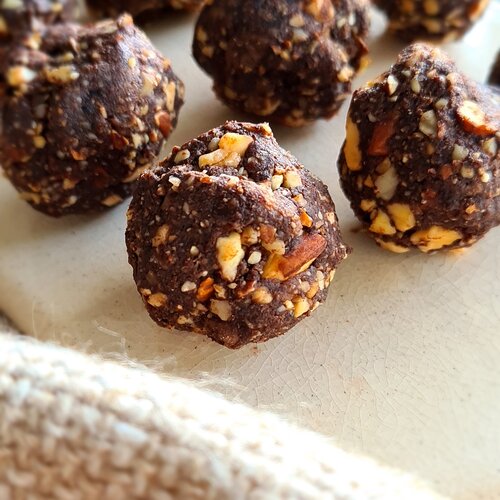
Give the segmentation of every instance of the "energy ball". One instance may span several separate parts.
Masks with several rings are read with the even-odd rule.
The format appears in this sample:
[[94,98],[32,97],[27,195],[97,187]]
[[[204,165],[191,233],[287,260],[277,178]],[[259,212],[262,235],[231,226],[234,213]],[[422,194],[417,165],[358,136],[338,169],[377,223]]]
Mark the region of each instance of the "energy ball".
[[422,253],[470,246],[500,222],[500,159],[498,150],[500,119],[500,95],[472,81],[458,71],[454,63],[441,50],[416,43],[403,50],[390,70],[354,93],[347,120],[346,139],[339,160],[341,183],[355,213],[381,247],[399,253],[407,252],[411,248],[418,248]]
[[421,39],[427,39],[437,41],[450,41],[460,38],[480,17],[488,5],[489,0],[374,0],[374,3],[389,17],[389,31],[405,41],[409,41]]
[[489,79],[489,83],[492,85],[500,87],[500,51],[497,55],[496,61],[491,71]]
[[193,45],[194,57],[200,65],[214,80],[214,90],[218,97],[232,108],[292,127],[302,126],[320,118],[329,118],[336,113],[351,90],[351,82],[354,76],[367,62],[367,48],[365,42],[369,26],[367,5],[364,0],[257,0],[253,1],[233,0],[214,0],[204,5],[196,27]]
[[167,9],[184,10],[195,10],[201,7],[205,0],[87,0],[88,5],[96,11],[106,15],[115,16],[123,12],[128,12],[134,16],[147,17],[153,16],[162,11]]
[[76,0],[0,0],[0,44],[2,44],[24,36],[33,37],[46,25],[53,24],[71,19],[75,15],[76,9]]
[[174,128],[183,99],[184,87],[172,70],[170,63],[157,52],[143,33],[134,27],[131,16],[125,15],[114,21],[105,22],[89,27],[61,25],[48,28],[38,50],[16,49],[10,55],[4,81],[0,82],[2,105],[0,143],[0,162],[6,174],[23,198],[38,210],[52,216],[99,211],[116,205],[130,194],[134,182],[142,171],[150,167],[157,157],[165,140]]
[[227,347],[235,349],[251,342],[263,342],[284,333],[317,308],[325,299],[336,268],[349,252],[341,238],[334,206],[326,186],[303,167],[294,157],[279,146],[267,124],[227,122],[224,126],[212,130],[174,150],[168,159],[159,167],[141,174],[128,214],[126,242],[136,284],[151,317],[161,326],[200,333]]

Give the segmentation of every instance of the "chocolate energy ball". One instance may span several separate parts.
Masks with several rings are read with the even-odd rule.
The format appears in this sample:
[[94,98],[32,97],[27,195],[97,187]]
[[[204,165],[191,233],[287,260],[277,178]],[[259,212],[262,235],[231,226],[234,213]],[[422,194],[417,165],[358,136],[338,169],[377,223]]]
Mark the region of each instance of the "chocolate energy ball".
[[489,83],[492,85],[500,87],[500,51],[497,55],[497,58],[495,63],[491,71],[489,79]]
[[500,94],[473,82],[459,72],[453,62],[440,50],[424,45],[416,44],[404,49],[390,70],[354,93],[347,120],[346,139],[339,160],[341,183],[354,211],[381,247],[399,253],[415,248],[425,252],[470,246],[500,222],[500,159],[498,150],[500,118]]
[[94,10],[103,14],[115,16],[123,12],[127,12],[135,16],[150,18],[158,13],[169,9],[182,10],[195,10],[201,7],[205,0],[86,0],[88,5]]
[[36,43],[37,34],[44,26],[71,19],[75,15],[76,9],[76,0],[0,0],[0,44],[4,43],[22,36],[35,37],[34,43]]
[[389,31],[405,41],[424,39],[431,39],[435,41],[450,41],[460,38],[479,18],[487,7],[489,0],[374,0],[375,4],[386,13],[389,19]]
[[17,49],[10,55],[4,80],[0,84],[3,91],[0,142],[0,163],[14,186],[34,208],[52,216],[101,210],[116,205],[131,192],[133,184],[141,172],[152,165],[176,123],[184,92],[183,85],[173,72],[169,62],[157,52],[143,33],[134,27],[131,17],[126,15],[118,19],[88,27],[61,25],[48,28],[38,50]]
[[213,0],[203,7],[196,27],[193,48],[195,58],[203,69],[213,78],[215,94],[232,108],[290,126],[301,126],[320,118],[328,118],[335,114],[351,90],[351,81],[355,74],[367,61],[365,39],[369,27],[367,6],[364,0]]
[[334,205],[324,184],[307,171],[296,159],[277,144],[268,125],[228,122],[223,126],[212,130],[174,150],[168,159],[158,167],[141,175],[128,214],[126,242],[136,284],[151,317],[161,326],[201,333],[230,348],[238,348],[250,342],[263,342],[284,333],[317,308],[325,299],[337,266],[350,251],[342,242]]

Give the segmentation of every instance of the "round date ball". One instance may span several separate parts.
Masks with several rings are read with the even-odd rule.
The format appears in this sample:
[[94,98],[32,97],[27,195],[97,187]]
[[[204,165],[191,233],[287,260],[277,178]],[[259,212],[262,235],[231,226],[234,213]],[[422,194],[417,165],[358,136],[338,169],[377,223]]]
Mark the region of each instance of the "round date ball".
[[500,51],[497,55],[497,56],[496,60],[492,68],[489,79],[489,83],[492,85],[500,87]]
[[203,69],[213,78],[215,94],[232,108],[292,127],[302,126],[320,118],[329,118],[336,113],[351,90],[351,82],[355,74],[367,61],[365,40],[369,26],[366,0],[258,0],[254,1],[230,0],[215,0],[206,4],[202,10],[195,31],[193,46],[194,57]]
[[250,342],[263,342],[284,333],[317,308],[325,299],[337,266],[350,251],[342,242],[334,206],[326,186],[303,167],[296,159],[277,144],[268,125],[228,122],[223,126],[212,130],[174,150],[162,165],[141,175],[128,214],[126,242],[136,284],[151,317],[161,326],[200,333],[230,348],[238,348]]
[[169,9],[182,10],[195,10],[201,7],[205,0],[86,0],[88,5],[94,10],[108,16],[115,16],[123,12],[127,12],[131,14],[135,17],[148,18]]
[[489,0],[374,0],[375,4],[387,14],[389,21],[389,31],[405,41],[424,39],[439,41],[450,41],[460,38],[480,17],[488,5]]
[[[76,15],[77,0],[0,0],[0,43],[4,43],[23,36],[32,36],[43,28],[43,26],[53,24],[71,19]],[[32,43],[36,43],[35,39]]]
[[498,150],[500,117],[500,96],[462,75],[451,60],[438,49],[416,43],[405,49],[390,70],[354,93],[347,120],[346,138],[339,161],[341,183],[355,213],[381,247],[401,254],[414,247],[424,252],[430,252],[470,246],[500,222],[500,159]]
[[175,125],[183,99],[183,85],[173,72],[169,62],[157,52],[143,33],[134,27],[131,17],[126,15],[115,21],[104,22],[90,27],[59,25],[48,29],[38,50],[19,48],[11,53],[4,81],[0,83],[3,88],[0,142],[0,163],[8,177],[24,199],[38,210],[52,216],[99,211],[116,205],[131,193],[134,182],[142,171],[150,167],[159,154],[163,144]]

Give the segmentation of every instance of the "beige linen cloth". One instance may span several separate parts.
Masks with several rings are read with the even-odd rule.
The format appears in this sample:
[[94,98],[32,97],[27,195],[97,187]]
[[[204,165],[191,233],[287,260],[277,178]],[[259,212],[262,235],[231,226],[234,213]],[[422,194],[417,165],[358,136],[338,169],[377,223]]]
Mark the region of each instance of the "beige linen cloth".
[[429,499],[438,497],[408,475],[384,468],[367,459],[351,455],[329,444],[320,436],[293,426],[275,416],[230,403],[217,395],[197,388],[187,381],[163,378],[148,370],[125,367],[52,345],[44,344],[9,333],[0,333],[0,499],[97,499],[150,499],[154,500],[187,499],[346,499]]

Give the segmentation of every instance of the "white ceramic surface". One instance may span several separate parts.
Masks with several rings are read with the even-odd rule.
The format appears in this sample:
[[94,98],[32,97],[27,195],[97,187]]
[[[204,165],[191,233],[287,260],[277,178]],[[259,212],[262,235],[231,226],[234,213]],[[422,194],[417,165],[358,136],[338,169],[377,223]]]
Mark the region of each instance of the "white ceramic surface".
[[[354,247],[354,254],[340,267],[326,305],[286,335],[259,346],[250,346],[234,353],[198,336],[161,330],[149,318],[135,289],[124,246],[125,204],[99,216],[53,220],[37,213],[20,200],[6,180],[0,178],[0,306],[22,330],[41,339],[55,339],[67,345],[120,358],[124,355],[169,373],[203,381],[234,399],[277,412],[335,439],[347,449],[360,451],[386,463],[416,474],[435,485],[436,490],[459,499],[500,498],[500,229],[495,230],[462,256],[410,254],[394,255],[377,248],[364,234],[355,231],[357,224],[338,185],[335,162],[344,134],[346,104],[338,117],[301,130],[274,129],[279,142],[330,185],[347,242]],[[197,67],[189,55],[194,17],[178,15],[146,30],[160,50],[171,58],[174,68],[187,84],[187,101],[169,146],[179,144],[230,118],[242,118],[215,101],[208,79]],[[500,5],[495,0],[480,23],[460,42],[445,47],[465,72],[482,81],[500,43]],[[375,13],[370,45],[374,63],[355,83],[360,84],[388,68],[403,45],[383,35],[383,19]]]

